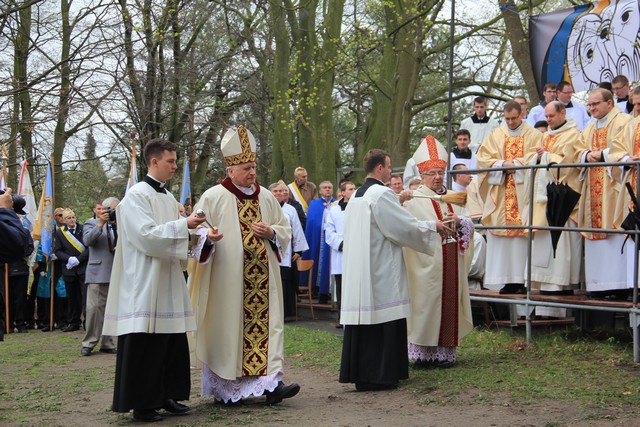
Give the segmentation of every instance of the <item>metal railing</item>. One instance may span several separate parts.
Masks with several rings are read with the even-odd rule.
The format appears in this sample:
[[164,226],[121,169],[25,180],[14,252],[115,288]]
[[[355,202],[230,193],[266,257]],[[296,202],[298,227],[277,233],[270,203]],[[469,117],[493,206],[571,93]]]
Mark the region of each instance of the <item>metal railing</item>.
[[[521,226],[490,226],[476,225],[476,229],[514,229],[527,230],[528,245],[527,252],[527,260],[532,260],[532,252],[533,234],[535,230],[541,230],[569,232],[591,232],[634,235],[635,244],[638,248],[640,237],[639,229],[633,230],[590,228],[581,227],[537,226],[532,225],[534,202],[534,182],[536,169],[548,169],[606,167],[618,167],[635,168],[639,170],[635,193],[639,195],[640,185],[640,161],[630,162],[574,163],[569,164],[529,165],[481,169],[448,171],[454,175],[459,173],[474,174],[499,171],[522,170],[529,170],[528,177],[530,183],[528,224]],[[532,262],[526,262],[526,298],[519,299],[494,297],[470,296],[471,301],[477,301],[517,305],[524,305],[526,314],[525,319],[527,342],[531,341],[532,335],[532,323],[530,306],[539,306],[608,312],[616,312],[628,314],[630,318],[630,325],[633,331],[633,357],[635,362],[640,362],[640,333],[639,329],[640,313],[638,306],[638,251],[635,251],[634,264],[634,282],[631,307],[614,307],[603,305],[597,305],[597,300],[593,300],[592,305],[534,300],[531,299],[531,276]],[[624,187],[620,191],[627,191]],[[583,263],[585,261],[583,252]]]

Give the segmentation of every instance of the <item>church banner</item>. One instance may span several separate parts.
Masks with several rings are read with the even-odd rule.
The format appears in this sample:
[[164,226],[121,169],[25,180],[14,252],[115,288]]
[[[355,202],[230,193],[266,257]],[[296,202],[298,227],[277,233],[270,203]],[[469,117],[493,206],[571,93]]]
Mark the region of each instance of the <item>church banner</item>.
[[540,93],[545,83],[566,80],[572,83],[576,92],[588,90],[605,81],[611,82],[616,75],[625,75],[632,81],[640,80],[640,16],[638,0],[606,0],[586,4],[530,17],[529,40],[532,64],[537,87]]

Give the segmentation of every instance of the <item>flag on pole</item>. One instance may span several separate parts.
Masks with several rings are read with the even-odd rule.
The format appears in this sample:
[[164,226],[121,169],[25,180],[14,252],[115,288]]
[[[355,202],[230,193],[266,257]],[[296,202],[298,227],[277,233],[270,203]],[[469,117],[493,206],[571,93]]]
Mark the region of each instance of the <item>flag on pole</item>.
[[53,213],[54,209],[53,204],[53,181],[51,165],[49,162],[47,166],[47,171],[44,188],[43,188],[39,206],[37,219],[34,226],[33,239],[40,240],[43,254],[50,257],[53,249],[53,233],[55,229],[55,222]]
[[190,178],[189,159],[185,155],[185,160],[183,170],[183,175],[181,191],[180,200],[180,204],[184,205],[187,200],[191,198],[190,182]]
[[7,170],[7,165],[6,163],[8,159],[6,148],[5,144],[3,147],[2,145],[2,158],[3,164],[2,175],[0,178],[0,190],[4,191],[6,190]]
[[23,216],[23,223],[26,223],[27,227],[32,233],[35,222],[38,218],[38,211],[28,169],[28,162],[24,160],[21,164],[21,172],[19,181],[17,194],[23,197],[26,203],[24,209],[27,215]]
[[136,155],[136,132],[131,132],[130,139],[132,147],[132,153],[130,169],[129,177],[125,191],[125,195],[130,188],[138,182],[137,170]]

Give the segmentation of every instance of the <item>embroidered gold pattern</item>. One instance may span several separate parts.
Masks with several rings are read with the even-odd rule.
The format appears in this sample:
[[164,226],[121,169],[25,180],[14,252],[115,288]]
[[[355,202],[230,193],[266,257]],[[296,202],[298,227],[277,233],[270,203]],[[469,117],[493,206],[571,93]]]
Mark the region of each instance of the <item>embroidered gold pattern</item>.
[[[513,174],[507,174],[505,181],[505,215],[506,225],[511,226],[518,226],[522,225],[521,217],[519,209],[516,190],[516,186]],[[505,160],[513,160],[524,155],[524,136],[510,136],[505,138],[504,151]],[[505,234],[510,237],[526,236],[525,230],[508,229]]]
[[556,142],[559,136],[555,135],[547,135],[544,140],[543,143],[543,147],[545,151],[552,151],[552,149]]
[[255,236],[251,224],[262,220],[257,197],[256,199],[237,200],[237,206],[244,251],[243,283],[244,287],[243,312],[243,343],[242,376],[262,376],[267,375],[268,359],[269,326],[269,270],[267,253],[264,240]]
[[[594,167],[589,169],[590,212],[591,222],[591,228],[602,228],[602,218],[605,167]],[[602,150],[607,148],[607,140],[608,128],[602,128],[595,131],[592,142],[592,150]],[[591,240],[602,240],[606,239],[606,234],[602,233],[592,233]]]
[[417,165],[420,173],[425,173],[428,169],[439,168],[446,169],[446,162],[444,159],[440,159],[438,154],[438,150],[435,138],[431,135],[428,135],[425,139],[425,143],[427,146],[428,152],[430,159],[422,162]]
[[225,161],[227,166],[231,166],[244,163],[250,162],[254,162],[256,159],[256,153],[251,151],[251,146],[247,131],[245,126],[240,125],[237,131],[242,151],[241,153],[225,157]]
[[[633,147],[633,155],[640,155],[640,123],[636,127],[634,134]],[[637,182],[637,168],[633,167],[632,172],[631,183],[634,188]],[[630,201],[629,207],[632,211],[634,208],[633,203]]]

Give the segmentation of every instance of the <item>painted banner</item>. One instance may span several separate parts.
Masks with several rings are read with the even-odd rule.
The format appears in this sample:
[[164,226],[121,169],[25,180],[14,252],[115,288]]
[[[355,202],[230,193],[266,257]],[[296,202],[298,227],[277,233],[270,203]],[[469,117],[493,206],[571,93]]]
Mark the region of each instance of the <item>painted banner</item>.
[[537,87],[540,93],[545,83],[550,82],[559,83],[562,79],[571,82],[576,92],[588,90],[605,81],[610,82],[616,75],[626,75],[630,81],[640,80],[640,16],[638,0],[606,0],[573,7],[530,17],[529,40],[532,64]]

